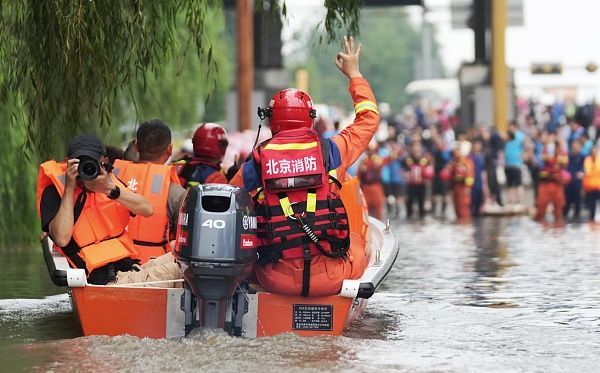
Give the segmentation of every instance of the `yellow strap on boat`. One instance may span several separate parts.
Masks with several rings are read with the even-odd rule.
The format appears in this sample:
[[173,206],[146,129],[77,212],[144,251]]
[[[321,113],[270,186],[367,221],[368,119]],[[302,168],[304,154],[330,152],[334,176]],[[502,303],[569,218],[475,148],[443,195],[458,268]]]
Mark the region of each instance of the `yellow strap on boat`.
[[263,148],[266,150],[303,150],[313,148],[317,146],[317,141],[312,141],[314,142],[306,143],[300,143],[278,144],[268,144]]
[[368,110],[373,112],[377,114],[379,114],[376,103],[372,101],[368,100],[364,101],[362,101],[358,103],[354,106],[355,111],[355,115],[363,111]]
[[289,217],[293,215],[294,213],[293,208],[290,202],[288,197],[287,196],[285,197],[280,199],[279,201],[282,208],[283,214],[287,217]]
[[307,204],[306,211],[312,213],[314,213],[316,210],[316,193],[310,193],[310,191],[307,195]]

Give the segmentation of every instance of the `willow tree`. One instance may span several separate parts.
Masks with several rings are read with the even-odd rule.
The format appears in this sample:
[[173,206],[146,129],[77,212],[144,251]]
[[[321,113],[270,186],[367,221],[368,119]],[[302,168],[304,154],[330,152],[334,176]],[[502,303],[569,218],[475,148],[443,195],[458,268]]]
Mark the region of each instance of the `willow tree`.
[[[131,0],[127,1],[59,0],[48,1],[24,0],[0,2],[0,75],[4,76],[0,97],[1,103],[7,103],[7,98],[16,95],[25,111],[15,110],[12,114],[13,123],[25,126],[27,146],[44,157],[52,154],[60,144],[79,130],[108,125],[112,122],[111,109],[119,92],[131,90],[134,83],[148,71],[157,71],[179,52],[176,31],[180,26],[189,29],[190,43],[205,68],[205,72],[214,89],[218,67],[212,57],[212,41],[207,37],[206,26],[212,10],[221,8],[221,1],[213,0],[192,1],[186,0]],[[343,25],[355,31],[360,0],[325,0],[328,11],[324,23],[332,38]],[[275,0],[264,0],[271,4],[271,9],[281,9],[285,16],[286,7]],[[257,7],[262,8],[263,1],[257,1]],[[178,14],[184,14],[182,23]]]
[[[222,73],[217,62],[214,35],[208,27],[216,12],[222,12],[222,2],[218,0],[21,0],[0,2],[0,127],[3,133],[0,139],[0,201],[3,207],[0,213],[0,242],[30,241],[35,234],[34,180],[37,160],[62,156],[65,143],[76,133],[83,130],[98,132],[107,130],[115,120],[116,102],[135,107],[138,101],[144,101],[149,78],[159,77],[183,55],[194,55],[205,79],[207,96],[218,84]],[[357,22],[361,0],[325,0],[327,14],[323,21],[330,41],[348,30],[354,34],[358,29]],[[286,15],[286,4],[277,0],[255,0],[258,9],[270,8],[273,16]],[[179,39],[182,31],[188,36],[183,42]]]

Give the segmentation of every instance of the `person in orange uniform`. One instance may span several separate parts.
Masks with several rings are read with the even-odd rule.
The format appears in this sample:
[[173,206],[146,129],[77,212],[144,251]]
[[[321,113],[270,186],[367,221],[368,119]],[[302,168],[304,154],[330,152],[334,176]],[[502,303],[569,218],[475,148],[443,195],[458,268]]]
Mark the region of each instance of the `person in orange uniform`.
[[596,144],[593,149],[590,155],[585,158],[584,163],[584,167],[583,188],[585,192],[586,202],[589,212],[589,221],[594,223],[595,219],[596,207],[597,203],[600,199],[600,144]]
[[458,220],[468,220],[471,216],[471,190],[474,183],[474,163],[469,157],[471,145],[468,141],[461,141],[456,143],[456,146],[453,152],[453,158],[448,167],[450,177],[453,187],[453,201],[456,215]]
[[366,157],[361,162],[358,169],[358,174],[361,185],[369,211],[369,215],[381,220],[383,212],[384,201],[386,200],[383,186],[381,173],[382,169],[388,162],[387,158],[383,158],[377,154],[376,145],[372,144],[368,148]]
[[123,160],[115,160],[113,173],[127,184],[131,190],[147,198],[153,204],[154,214],[150,217],[136,216],[131,219],[128,226],[129,234],[140,253],[139,258],[145,264],[149,259],[158,257],[171,251],[170,242],[171,234],[176,223],[177,216],[185,191],[179,183],[179,179],[173,166],[165,164],[172,154],[171,131],[166,122],[156,119],[141,123],[137,131],[135,145],[139,155],[139,161],[135,163]]
[[220,125],[213,123],[203,123],[197,128],[192,139],[193,144],[194,158],[187,162],[180,174],[180,180],[186,188],[194,185],[212,183],[227,184],[227,179],[221,168],[221,163],[225,154],[228,144],[227,133]]
[[542,152],[542,166],[539,172],[539,181],[538,194],[536,200],[536,213],[534,217],[535,221],[543,221],[546,216],[546,209],[551,202],[554,210],[554,223],[560,226],[563,222],[563,211],[565,204],[564,184],[567,180],[566,174],[569,174],[566,170],[568,163],[568,154],[560,142],[556,140],[556,134],[550,134],[546,139]]
[[[316,114],[311,98],[306,93],[293,89],[287,89],[275,94],[268,108],[262,110],[262,117],[268,117],[273,137],[262,144],[253,153],[253,158],[244,163],[230,183],[258,194],[257,218],[263,226],[259,249],[260,259],[254,273],[262,288],[270,292],[289,295],[318,296],[335,294],[339,292],[344,279],[356,279],[362,275],[366,266],[367,255],[364,242],[358,233],[349,233],[346,213],[336,194],[338,181],[346,179],[346,169],[355,162],[368,145],[378,127],[380,118],[374,96],[368,83],[361,75],[358,64],[361,46],[355,47],[353,39],[344,38],[344,51],[337,54],[335,63],[338,68],[350,81],[349,91],[352,97],[356,116],[354,122],[338,134],[322,141],[312,128]],[[317,238],[318,244],[300,230],[301,220],[307,224]],[[291,170],[287,161],[293,162]]]
[[116,279],[118,273],[123,273],[133,269],[138,252],[126,230],[131,213],[149,218],[153,213],[152,205],[146,198],[131,191],[110,173],[104,144],[93,134],[84,134],[74,138],[69,145],[66,162],[47,161],[40,165],[37,187],[37,206],[43,231],[48,233],[57,248],[68,260],[72,267],[85,269],[89,283],[104,285]]

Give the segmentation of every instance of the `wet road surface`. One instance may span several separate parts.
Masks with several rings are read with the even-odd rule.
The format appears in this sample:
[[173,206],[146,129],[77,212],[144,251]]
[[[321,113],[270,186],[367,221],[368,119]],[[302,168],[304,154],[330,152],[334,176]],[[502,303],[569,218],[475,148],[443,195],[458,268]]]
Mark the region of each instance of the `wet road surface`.
[[[570,225],[563,229],[547,229],[525,218],[485,218],[463,226],[429,218],[424,222],[394,222],[393,226],[402,248],[394,268],[370,304],[364,317],[341,338],[304,338],[288,335],[251,340],[231,337],[212,331],[198,331],[183,340],[152,340],[129,337],[80,337],[80,331],[70,312],[68,297],[63,293],[41,299],[0,299],[0,370],[75,372],[92,370],[109,371],[245,371],[249,372],[286,371],[324,371],[477,372],[591,372],[600,370],[600,232],[587,225]],[[40,276],[47,277],[40,257],[38,270],[21,274],[18,281],[14,279],[15,273],[3,271],[0,278],[5,287],[0,294],[0,298],[29,298],[56,293],[51,284],[34,280]],[[41,255],[40,250],[19,251],[23,255]]]

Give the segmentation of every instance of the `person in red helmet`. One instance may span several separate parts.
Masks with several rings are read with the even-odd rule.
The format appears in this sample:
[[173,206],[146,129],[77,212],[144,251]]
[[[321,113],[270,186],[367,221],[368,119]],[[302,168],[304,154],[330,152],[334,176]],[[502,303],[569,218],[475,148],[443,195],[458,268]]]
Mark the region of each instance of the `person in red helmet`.
[[195,132],[192,139],[194,154],[194,158],[185,165],[180,175],[180,179],[182,183],[186,188],[200,184],[214,183],[221,184],[227,184],[227,179],[221,168],[221,163],[225,154],[228,145],[227,132],[220,125],[213,123],[202,123]]
[[[350,81],[349,90],[354,103],[355,118],[354,123],[333,137],[322,141],[312,128],[316,114],[312,99],[307,93],[294,89],[285,89],[275,94],[267,108],[259,108],[259,117],[268,118],[273,137],[259,145],[253,152],[251,159],[245,162],[229,183],[243,188],[255,195],[259,245],[259,264],[255,270],[256,279],[265,290],[286,295],[319,296],[339,293],[343,280],[359,278],[364,272],[367,255],[364,242],[360,235],[349,231],[346,212],[338,194],[341,180],[345,180],[347,169],[367,147],[377,129],[380,119],[374,95],[368,83],[361,75],[358,64],[361,46],[355,47],[353,39],[344,38],[344,51],[337,54],[335,63],[338,68]],[[311,238],[302,227],[302,223],[309,227],[316,239]]]

